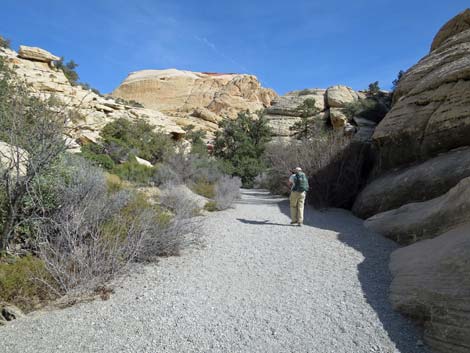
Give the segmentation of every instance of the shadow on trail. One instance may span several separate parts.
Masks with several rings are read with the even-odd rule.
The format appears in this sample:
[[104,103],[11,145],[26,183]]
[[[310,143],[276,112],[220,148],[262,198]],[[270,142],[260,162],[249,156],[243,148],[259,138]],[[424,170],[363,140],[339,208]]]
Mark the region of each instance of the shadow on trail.
[[[400,246],[390,240],[374,233],[365,228],[361,219],[354,216],[348,211],[340,209],[315,210],[309,206],[305,206],[304,226],[336,231],[339,240],[358,251],[364,256],[364,260],[357,266],[358,276],[364,296],[368,304],[373,308],[390,338],[394,343],[399,352],[406,353],[429,353],[426,347],[416,345],[421,330],[409,320],[393,310],[388,299],[391,276],[388,267],[390,254]],[[290,218],[290,210],[289,201],[285,199],[277,200],[280,211]]]
[[241,222],[246,224],[259,225],[272,225],[283,226],[287,226],[292,227],[292,225],[288,224],[275,223],[271,222],[268,220],[262,221],[250,220],[238,218],[236,219]]

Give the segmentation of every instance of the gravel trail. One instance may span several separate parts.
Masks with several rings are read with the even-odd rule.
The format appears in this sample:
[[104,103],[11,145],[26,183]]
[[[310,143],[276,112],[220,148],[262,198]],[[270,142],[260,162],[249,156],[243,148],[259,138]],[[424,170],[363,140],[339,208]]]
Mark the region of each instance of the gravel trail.
[[204,221],[204,248],[185,251],[182,256],[163,259],[157,264],[144,267],[121,283],[109,300],[84,303],[62,310],[35,313],[0,329],[0,352],[18,353],[65,352],[126,352],[139,353],[170,352],[244,352],[381,353],[422,353],[428,351],[419,344],[419,334],[411,323],[392,310],[386,297],[390,278],[387,268],[389,254],[396,248],[396,244],[366,230],[359,220],[346,211],[334,210],[323,212],[307,209],[304,227],[289,226],[288,201],[262,191],[244,190],[243,196],[234,209],[211,214]]

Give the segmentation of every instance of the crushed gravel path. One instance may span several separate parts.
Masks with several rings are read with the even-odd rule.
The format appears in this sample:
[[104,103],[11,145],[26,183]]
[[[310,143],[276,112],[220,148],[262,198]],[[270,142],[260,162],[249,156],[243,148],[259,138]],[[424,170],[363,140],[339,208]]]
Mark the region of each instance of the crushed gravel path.
[[182,256],[164,259],[158,264],[144,267],[121,283],[109,300],[78,304],[67,309],[36,313],[0,329],[0,352],[18,353],[67,352],[149,352],[283,352],[356,353],[380,352],[385,353],[422,353],[428,351],[419,344],[419,334],[411,323],[392,310],[386,298],[390,279],[387,267],[389,254],[397,247],[394,243],[366,230],[359,220],[346,211],[334,210],[323,212],[307,209],[304,227],[289,226],[288,201],[261,191],[244,190],[242,200],[232,209],[212,214],[204,220],[205,248],[187,250]]

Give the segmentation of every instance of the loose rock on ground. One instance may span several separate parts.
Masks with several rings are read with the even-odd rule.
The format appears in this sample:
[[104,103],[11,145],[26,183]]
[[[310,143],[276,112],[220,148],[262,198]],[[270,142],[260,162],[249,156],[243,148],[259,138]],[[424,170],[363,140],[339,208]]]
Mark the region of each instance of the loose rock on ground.
[[289,226],[288,201],[261,191],[243,191],[243,197],[233,209],[212,214],[204,222],[204,247],[187,250],[182,256],[163,259],[157,264],[137,268],[133,275],[123,280],[109,300],[78,304],[67,309],[36,313],[15,321],[0,329],[1,352],[35,352],[238,352],[399,353],[422,353],[428,351],[421,344],[419,334],[410,322],[392,310],[387,298],[390,276],[387,268],[389,253],[398,247],[392,242],[365,229],[360,220],[345,211],[337,210],[322,212],[307,209],[304,227]]

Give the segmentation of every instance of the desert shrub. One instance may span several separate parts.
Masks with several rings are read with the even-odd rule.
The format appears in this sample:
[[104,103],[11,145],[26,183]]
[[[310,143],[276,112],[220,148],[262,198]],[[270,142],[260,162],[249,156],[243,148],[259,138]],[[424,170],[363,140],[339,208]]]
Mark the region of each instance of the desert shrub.
[[0,37],[0,48],[10,49],[11,47],[11,41],[8,39],[1,36]]
[[222,169],[220,161],[213,158],[198,158],[194,160],[193,164],[195,171],[191,178],[191,181],[196,183],[201,182],[205,182],[213,184],[222,176]]
[[355,117],[363,118],[377,123],[381,121],[389,111],[390,107],[389,99],[385,97],[381,97],[379,92],[379,96],[370,97],[346,104],[344,111],[345,115],[351,119]]
[[397,75],[397,77],[396,79],[392,81],[392,90],[394,91],[397,87],[400,81],[405,73],[405,71],[401,70],[400,70]]
[[194,210],[188,201],[174,196],[171,211],[155,206],[143,195],[128,188],[120,188],[112,193],[109,187],[109,180],[103,172],[86,161],[73,155],[67,160],[69,173],[64,174],[62,182],[57,183],[60,207],[37,227],[38,252],[53,280],[51,288],[56,288],[56,295],[94,290],[125,270],[132,261],[147,261],[158,256],[178,254],[181,247],[188,245],[190,236],[195,228],[193,220]]
[[134,158],[121,164],[116,165],[111,171],[114,174],[125,180],[132,182],[136,184],[145,185],[149,183],[153,179],[155,172],[155,168],[139,164]]
[[134,100],[128,100],[118,97],[116,97],[114,98],[117,103],[134,107],[140,108],[144,108],[144,106],[140,103]]
[[211,199],[215,197],[215,184],[204,181],[199,181],[190,185],[190,189],[197,194],[205,197]]
[[318,138],[300,142],[295,141],[289,144],[274,144],[269,147],[265,156],[270,166],[267,175],[269,189],[275,193],[287,194],[290,190],[287,184],[287,180],[290,174],[290,169],[299,166],[303,169],[309,178],[310,188],[308,199],[315,207],[335,207],[350,208],[357,194],[363,185],[367,172],[367,162],[369,146],[361,143],[351,143],[351,138],[333,132]]
[[375,82],[369,84],[368,88],[368,92],[367,92],[369,96],[374,96],[380,93],[380,90],[379,81],[375,81]]
[[194,183],[207,183],[211,184],[215,183],[222,174],[222,168],[219,161],[206,155],[193,153],[187,154],[181,149],[169,157],[166,162],[157,165],[153,181],[158,185],[168,184],[166,183],[180,184],[184,183],[190,185]]
[[218,210],[216,201],[212,200],[209,200],[204,206],[204,210],[211,212],[214,212]]
[[90,90],[94,93],[100,96],[103,96],[99,90],[91,86],[90,84],[82,82],[79,82],[76,84],[86,90]]
[[302,89],[302,90],[298,92],[298,96],[302,96],[311,94],[313,93],[312,90],[308,89]]
[[67,79],[69,80],[70,84],[75,85],[78,83],[79,76],[77,72],[76,73],[76,69],[79,65],[72,60],[71,60],[66,63],[65,62],[63,57],[61,57],[61,59],[57,61],[54,62],[55,67],[58,69],[62,70]]
[[241,181],[240,178],[227,176],[225,175],[220,178],[217,182],[215,186],[215,200],[216,206],[218,210],[224,210],[230,207],[237,198],[239,198],[240,194]]
[[30,94],[28,85],[17,77],[6,66],[0,59],[0,141],[7,142],[1,154],[2,160],[0,164],[0,187],[3,191],[7,201],[4,213],[4,219],[1,225],[0,252],[6,251],[14,231],[27,219],[22,211],[23,205],[36,179],[48,171],[57,159],[67,149],[63,137],[66,132],[66,126],[72,112],[53,98],[42,100]]
[[208,154],[207,146],[204,140],[206,137],[206,132],[202,130],[197,130],[194,125],[189,125],[183,128],[186,132],[185,139],[191,143],[191,154],[203,156],[207,156]]
[[155,173],[154,173],[152,181],[158,186],[169,184],[178,184],[182,183],[181,178],[177,173],[177,172],[173,170],[169,164],[165,163],[161,163],[156,165],[155,166]]
[[271,130],[266,120],[260,111],[257,117],[253,116],[248,113],[239,113],[238,118],[234,120],[222,120],[219,124],[221,129],[217,131],[214,146],[214,155],[222,161],[221,166],[224,173],[240,177],[245,187],[252,187],[255,177],[265,169],[266,167],[261,158],[264,152],[267,143],[271,138]]
[[146,160],[153,164],[163,161],[174,152],[174,144],[169,136],[161,132],[156,132],[154,126],[141,119],[135,121],[131,121],[126,119],[120,118],[106,125],[100,133],[103,147],[107,153],[116,163],[124,160],[128,160],[131,156],[137,156]]
[[21,257],[16,257],[3,260],[0,264],[0,301],[8,302],[19,307],[25,311],[30,311],[45,302],[54,298],[49,287],[50,277],[46,270],[43,261],[31,255]]
[[80,155],[90,161],[95,165],[107,170],[111,170],[115,167],[115,163],[111,157],[107,154],[103,146],[93,143],[89,143],[82,146],[81,149]]
[[106,183],[108,192],[116,192],[120,191],[129,187],[128,183],[127,183],[121,179],[118,175],[106,173],[105,175],[106,177]]

